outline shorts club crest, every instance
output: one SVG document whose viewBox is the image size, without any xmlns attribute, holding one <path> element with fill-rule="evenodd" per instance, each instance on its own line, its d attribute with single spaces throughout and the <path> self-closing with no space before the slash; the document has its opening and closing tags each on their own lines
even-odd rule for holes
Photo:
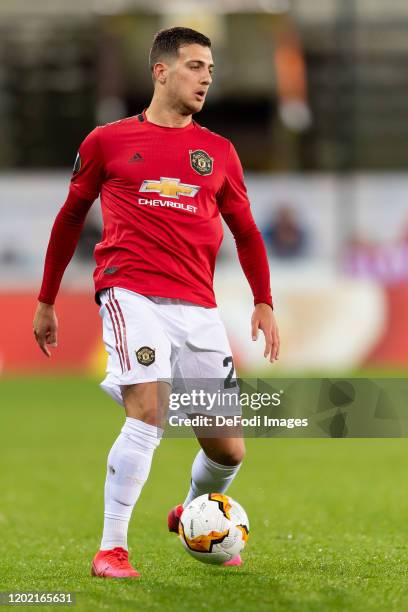
<svg viewBox="0 0 408 612">
<path fill-rule="evenodd" d="M 142 347 L 136 351 L 136 355 L 138 363 L 144 366 L 149 366 L 154 363 L 155 359 L 155 350 L 147 346 Z"/>
</svg>

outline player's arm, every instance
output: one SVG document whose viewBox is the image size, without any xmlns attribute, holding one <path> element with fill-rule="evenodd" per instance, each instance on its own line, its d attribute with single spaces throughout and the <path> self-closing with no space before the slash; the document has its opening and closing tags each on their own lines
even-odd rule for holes
<svg viewBox="0 0 408 612">
<path fill-rule="evenodd" d="M 257 341 L 259 330 L 263 332 L 265 339 L 265 345 L 264 356 L 272 362 L 279 357 L 279 349 L 280 343 L 278 327 L 274 316 L 270 285 L 270 279 L 269 266 L 265 246 L 260 232 L 256 225 L 252 215 L 243 176 L 242 166 L 234 148 L 231 144 L 227 163 L 225 180 L 222 188 L 218 196 L 219 207 L 222 215 L 234 237 L 240 262 L 253 294 L 255 307 L 251 321 L 252 339 Z"/>
<path fill-rule="evenodd" d="M 78 153 L 67 199 L 57 215 L 51 232 L 45 260 L 43 279 L 33 323 L 34 336 L 40 348 L 46 356 L 51 356 L 48 346 L 57 347 L 58 322 L 55 311 L 54 305 L 63 275 L 74 253 L 88 212 L 93 202 L 99 194 L 101 184 L 103 180 L 103 162 L 96 129 L 83 142 Z"/>
</svg>

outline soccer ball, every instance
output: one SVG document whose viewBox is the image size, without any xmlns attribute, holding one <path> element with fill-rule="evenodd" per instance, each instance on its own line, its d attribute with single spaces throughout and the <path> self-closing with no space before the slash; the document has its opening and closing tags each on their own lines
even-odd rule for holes
<svg viewBox="0 0 408 612">
<path fill-rule="evenodd" d="M 223 494 L 215 493 L 198 496 L 184 509 L 179 522 L 179 534 L 182 543 L 188 553 L 201 562 L 213 564 L 221 564 L 232 559 L 240 553 L 248 540 L 249 528 L 249 522 L 245 511 L 235 500 Z"/>
</svg>

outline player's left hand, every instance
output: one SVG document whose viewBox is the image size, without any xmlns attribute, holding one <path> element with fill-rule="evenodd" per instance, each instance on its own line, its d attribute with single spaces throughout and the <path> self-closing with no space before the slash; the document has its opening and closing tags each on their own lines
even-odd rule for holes
<svg viewBox="0 0 408 612">
<path fill-rule="evenodd" d="M 33 323 L 33 328 L 34 336 L 41 350 L 47 357 L 51 357 L 51 353 L 47 346 L 57 347 L 58 321 L 55 312 L 54 306 L 42 302 L 38 302 Z"/>
<path fill-rule="evenodd" d="M 278 328 L 273 311 L 269 305 L 264 303 L 260 303 L 255 306 L 251 321 L 252 333 L 252 338 L 255 342 L 258 338 L 259 329 L 263 332 L 265 339 L 265 344 L 264 357 L 269 358 L 271 363 L 280 358 L 279 357 L 280 340 Z"/>
</svg>

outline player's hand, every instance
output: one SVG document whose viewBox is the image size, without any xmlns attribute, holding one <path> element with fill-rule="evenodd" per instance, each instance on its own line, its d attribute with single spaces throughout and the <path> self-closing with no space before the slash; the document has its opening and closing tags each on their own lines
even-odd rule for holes
<svg viewBox="0 0 408 612">
<path fill-rule="evenodd" d="M 252 338 L 255 342 L 258 338 L 259 329 L 263 332 L 265 339 L 265 344 L 264 357 L 269 358 L 271 363 L 272 363 L 279 358 L 280 339 L 278 327 L 272 309 L 268 304 L 262 303 L 256 305 L 251 320 L 252 334 Z"/>
<path fill-rule="evenodd" d="M 55 306 L 39 302 L 35 314 L 33 325 L 34 336 L 41 350 L 49 358 L 51 354 L 47 346 L 57 347 L 57 341 L 58 323 L 54 307 Z"/>
</svg>

